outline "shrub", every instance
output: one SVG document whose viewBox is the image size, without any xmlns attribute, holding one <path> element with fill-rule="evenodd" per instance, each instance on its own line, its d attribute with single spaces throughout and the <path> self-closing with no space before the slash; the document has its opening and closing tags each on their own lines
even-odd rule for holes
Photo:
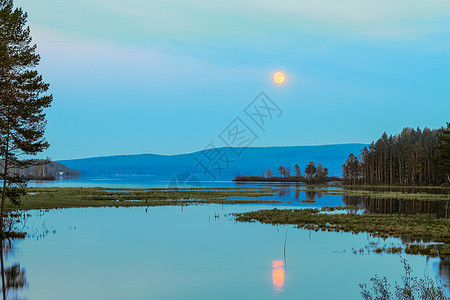
<svg viewBox="0 0 450 300">
<path fill-rule="evenodd" d="M 371 289 L 369 289 L 367 283 L 360 284 L 362 299 L 369 300 L 446 300 L 450 299 L 446 294 L 446 289 L 449 285 L 437 279 L 433 280 L 430 276 L 425 276 L 425 278 L 421 279 L 412 276 L 412 270 L 406 259 L 402 259 L 403 267 L 404 265 L 405 274 L 401 276 L 402 281 L 400 284 L 395 281 L 395 290 L 392 294 L 391 286 L 386 277 L 381 278 L 376 275 L 369 280 L 373 283 Z"/>
</svg>

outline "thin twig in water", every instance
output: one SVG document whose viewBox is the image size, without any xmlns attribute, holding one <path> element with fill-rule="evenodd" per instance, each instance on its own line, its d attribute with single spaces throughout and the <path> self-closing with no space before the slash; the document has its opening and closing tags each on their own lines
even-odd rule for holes
<svg viewBox="0 0 450 300">
<path fill-rule="evenodd" d="M 286 232 L 284 244 L 284 263 L 286 271 L 287 274 L 287 266 L 286 253 L 287 237 L 288 230 L 286 230 Z"/>
</svg>

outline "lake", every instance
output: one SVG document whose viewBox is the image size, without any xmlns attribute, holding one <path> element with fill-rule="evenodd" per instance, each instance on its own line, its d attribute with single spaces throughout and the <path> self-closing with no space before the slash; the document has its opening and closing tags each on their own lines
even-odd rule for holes
<svg viewBox="0 0 450 300">
<path fill-rule="evenodd" d="M 185 187 L 235 187 L 236 183 L 232 181 L 212 181 L 186 180 L 182 180 L 177 182 L 169 180 L 163 180 L 155 181 L 152 176 L 116 176 L 112 177 L 82 177 L 66 179 L 59 179 L 52 181 L 36 181 L 34 180 L 29 182 L 29 186 L 33 186 L 40 187 L 38 186 L 55 187 L 96 187 L 119 188 L 125 187 L 128 188 L 161 188 L 176 187 L 180 186 Z"/>
<path fill-rule="evenodd" d="M 401 257 L 405 257 L 417 276 L 430 275 L 449 282 L 450 260 L 421 256 L 375 253 L 377 247 L 402 245 L 402 240 L 394 238 L 380 239 L 369 235 L 306 230 L 290 226 L 280 226 L 236 222 L 231 214 L 265 208 L 287 208 L 333 206 L 358 203 L 363 208 L 372 206 L 383 208 L 382 204 L 364 203 L 368 199 L 345 196 L 312 194 L 294 186 L 280 186 L 276 198 L 284 202 L 279 204 L 231 205 L 212 204 L 189 206 L 116 208 L 79 208 L 44 211 L 33 211 L 24 225 L 28 236 L 7 246 L 4 263 L 10 277 L 9 299 L 15 296 L 31 299 L 348 299 L 361 299 L 358 283 L 367 283 L 376 274 L 398 281 L 403 273 Z M 82 184 L 116 188 L 152 187 L 138 181 L 127 184 L 123 182 L 91 180 Z M 212 183 L 216 187 L 236 187 L 234 182 Z M 48 183 L 75 187 L 76 182 L 61 182 Z M 386 207 L 405 207 L 395 202 Z M 316 201 L 311 203 L 299 202 L 303 200 Z"/>
</svg>

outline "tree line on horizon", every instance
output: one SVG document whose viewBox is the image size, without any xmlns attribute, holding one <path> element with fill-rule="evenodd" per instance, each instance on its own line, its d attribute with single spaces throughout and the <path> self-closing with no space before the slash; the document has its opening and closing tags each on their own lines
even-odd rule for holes
<svg viewBox="0 0 450 300">
<path fill-rule="evenodd" d="M 363 148 L 359 156 L 355 156 L 352 152 L 348 157 L 342 167 L 343 178 L 347 183 L 356 184 L 383 184 L 422 185 L 439 185 L 445 183 L 450 184 L 450 123 L 447 123 L 447 128 L 435 129 L 424 128 L 423 130 L 410 128 L 404 128 L 400 134 L 387 136 L 386 131 L 378 140 Z"/>
<path fill-rule="evenodd" d="M 233 181 L 262 181 L 285 182 L 298 182 L 319 183 L 324 182 L 331 179 L 339 179 L 335 177 L 328 177 L 329 173 L 328 168 L 322 166 L 321 162 L 316 166 L 315 162 L 311 161 L 306 165 L 304 172 L 304 177 L 301 172 L 301 169 L 297 163 L 294 167 L 295 175 L 291 175 L 291 170 L 288 168 L 283 166 L 279 166 L 277 170 L 279 176 L 274 175 L 274 171 L 271 168 L 263 172 L 263 176 L 251 176 L 237 175 Z"/>
</svg>

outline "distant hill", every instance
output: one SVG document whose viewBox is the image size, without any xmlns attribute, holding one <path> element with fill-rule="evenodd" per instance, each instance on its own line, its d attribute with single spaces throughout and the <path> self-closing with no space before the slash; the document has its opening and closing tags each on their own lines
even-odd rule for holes
<svg viewBox="0 0 450 300">
<path fill-rule="evenodd" d="M 358 155 L 365 144 L 337 144 L 336 145 L 271 147 L 231 148 L 227 147 L 200 151 L 188 154 L 174 155 L 162 155 L 148 154 L 111 156 L 57 161 L 71 169 L 80 171 L 82 176 L 98 176 L 103 177 L 141 175 L 151 176 L 156 180 L 169 180 L 179 173 L 190 173 L 202 180 L 212 180 L 214 175 L 216 180 L 231 180 L 237 175 L 262 175 L 264 170 L 272 168 L 275 174 L 280 165 L 290 168 L 294 174 L 294 165 L 298 163 L 303 173 L 306 165 L 310 160 L 319 163 L 328 168 L 331 176 L 341 176 L 341 166 L 345 161 L 346 157 L 351 153 Z"/>
</svg>

